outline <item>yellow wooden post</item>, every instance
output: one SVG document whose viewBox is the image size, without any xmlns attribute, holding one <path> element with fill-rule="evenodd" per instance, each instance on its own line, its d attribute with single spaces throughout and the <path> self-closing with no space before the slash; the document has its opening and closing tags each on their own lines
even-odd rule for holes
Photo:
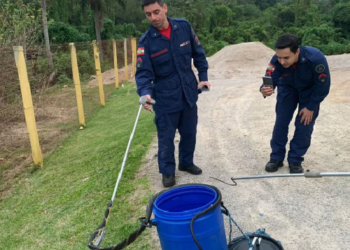
<svg viewBox="0 0 350 250">
<path fill-rule="evenodd" d="M 125 69 L 124 67 L 125 71 L 125 81 L 128 81 L 129 80 L 128 73 L 128 67 L 127 52 L 127 41 L 128 40 L 124 39 L 124 57 Z"/>
<path fill-rule="evenodd" d="M 132 60 L 133 72 L 133 76 L 135 76 L 136 72 L 136 63 L 137 59 L 136 56 L 137 58 L 136 53 L 136 40 L 134 37 L 132 40 Z"/>
<path fill-rule="evenodd" d="M 43 166 L 43 158 L 38 135 L 33 105 L 31 91 L 27 73 L 27 69 L 22 46 L 14 46 L 13 48 L 15 57 L 16 65 L 17 66 L 20 83 L 20 85 L 24 110 L 26 123 L 30 141 L 34 165 L 41 167 Z"/>
<path fill-rule="evenodd" d="M 79 120 L 80 128 L 81 129 L 86 125 L 85 122 L 84 112 L 83 105 L 81 88 L 79 72 L 77 60 L 76 48 L 74 44 L 75 43 L 70 43 L 71 55 L 72 70 L 75 87 L 77 103 Z"/>
<path fill-rule="evenodd" d="M 115 86 L 117 90 L 119 87 L 119 79 L 117 57 L 117 49 L 116 40 L 113 40 L 113 49 L 114 61 L 114 65 L 115 81 Z"/>
<path fill-rule="evenodd" d="M 96 41 L 94 39 L 93 43 L 94 55 L 95 61 L 96 75 L 98 82 L 99 86 L 100 102 L 102 106 L 105 106 L 104 90 L 103 88 L 102 75 L 100 63 L 99 49 Z"/>
</svg>

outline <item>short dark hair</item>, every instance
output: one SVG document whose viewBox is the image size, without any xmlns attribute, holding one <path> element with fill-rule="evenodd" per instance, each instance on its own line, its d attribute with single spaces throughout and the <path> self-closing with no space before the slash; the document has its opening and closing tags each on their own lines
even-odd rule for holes
<svg viewBox="0 0 350 250">
<path fill-rule="evenodd" d="M 144 7 L 149 5 L 152 4 L 157 3 L 161 6 L 165 5 L 164 4 L 163 0 L 142 0 L 142 9 L 144 9 Z"/>
<path fill-rule="evenodd" d="M 297 51 L 301 42 L 299 38 L 297 36 L 290 34 L 287 34 L 280 36 L 277 40 L 275 44 L 275 49 L 281 49 L 290 48 L 291 52 L 295 54 Z"/>
</svg>

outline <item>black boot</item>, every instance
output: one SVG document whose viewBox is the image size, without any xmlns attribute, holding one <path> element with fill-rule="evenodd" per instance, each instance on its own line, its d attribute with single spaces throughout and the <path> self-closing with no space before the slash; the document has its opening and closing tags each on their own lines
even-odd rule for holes
<svg viewBox="0 0 350 250">
<path fill-rule="evenodd" d="M 174 186 L 176 182 L 175 179 L 175 174 L 173 174 L 169 176 L 163 175 L 162 176 L 162 182 L 164 187 L 169 187 Z"/>
<path fill-rule="evenodd" d="M 305 172 L 303 170 L 303 168 L 300 162 L 290 162 L 289 164 L 290 172 L 291 174 L 296 173 L 301 173 Z"/>
<path fill-rule="evenodd" d="M 283 166 L 283 162 L 278 160 L 271 159 L 266 165 L 265 170 L 268 172 L 275 172 L 279 170 L 277 169 Z"/>
<path fill-rule="evenodd" d="M 192 166 L 188 167 L 183 166 L 180 164 L 179 163 L 178 169 L 181 171 L 185 171 L 191 174 L 196 175 L 200 175 L 202 172 L 201 168 L 200 168 L 194 164 Z"/>
</svg>

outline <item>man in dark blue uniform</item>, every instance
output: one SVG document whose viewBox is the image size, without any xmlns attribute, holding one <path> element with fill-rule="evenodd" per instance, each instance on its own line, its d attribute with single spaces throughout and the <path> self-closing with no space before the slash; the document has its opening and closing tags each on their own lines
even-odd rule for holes
<svg viewBox="0 0 350 250">
<path fill-rule="evenodd" d="M 202 170 L 193 163 L 193 156 L 196 142 L 197 120 L 197 108 L 196 104 L 198 97 L 199 89 L 203 87 L 210 88 L 207 75 L 208 65 L 205 54 L 200 42 L 189 24 L 186 20 L 166 18 L 167 6 L 160 0 L 143 0 L 142 8 L 151 25 L 149 29 L 140 39 L 137 52 L 137 65 L 136 80 L 139 96 L 146 96 L 150 103 L 153 98 L 156 102 L 154 106 L 156 127 L 158 132 L 158 159 L 159 171 L 162 175 L 162 181 L 165 188 L 175 185 L 175 176 L 174 139 L 177 128 L 181 137 L 179 145 L 179 170 L 196 175 L 201 174 Z M 192 59 L 198 71 L 199 85 L 192 69 Z M 145 109 L 151 111 L 150 105 L 146 104 Z"/>
<path fill-rule="evenodd" d="M 277 171 L 279 167 L 282 167 L 286 152 L 286 146 L 288 139 L 288 128 L 293 116 L 295 110 L 298 106 L 298 112 L 295 119 L 295 130 L 293 138 L 290 142 L 290 149 L 288 153 L 288 159 L 290 173 L 302 173 L 303 169 L 301 164 L 304 160 L 303 157 L 307 151 L 311 143 L 311 137 L 314 125 L 319 113 L 320 104 L 329 93 L 331 80 L 327 61 L 323 53 L 319 50 L 315 48 L 306 46 L 299 46 L 299 41 L 297 37 L 289 34 L 287 34 L 278 38 L 275 44 L 276 53 L 273 57 L 266 71 L 266 76 L 271 76 L 273 81 L 273 88 L 264 86 L 259 89 L 264 97 L 269 96 L 274 93 L 274 87 L 278 87 L 276 110 L 276 120 L 271 141 L 272 152 L 270 156 L 270 160 L 264 169 L 269 172 L 273 172 Z"/>
</svg>

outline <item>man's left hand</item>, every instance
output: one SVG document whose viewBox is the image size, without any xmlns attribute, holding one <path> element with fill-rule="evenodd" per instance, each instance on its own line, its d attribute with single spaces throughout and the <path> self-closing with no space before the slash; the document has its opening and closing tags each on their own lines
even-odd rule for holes
<svg viewBox="0 0 350 250">
<path fill-rule="evenodd" d="M 302 116 L 301 121 L 302 124 L 304 121 L 304 125 L 308 125 L 312 122 L 314 111 L 311 111 L 306 108 L 305 108 L 300 111 L 299 116 Z"/>
</svg>

